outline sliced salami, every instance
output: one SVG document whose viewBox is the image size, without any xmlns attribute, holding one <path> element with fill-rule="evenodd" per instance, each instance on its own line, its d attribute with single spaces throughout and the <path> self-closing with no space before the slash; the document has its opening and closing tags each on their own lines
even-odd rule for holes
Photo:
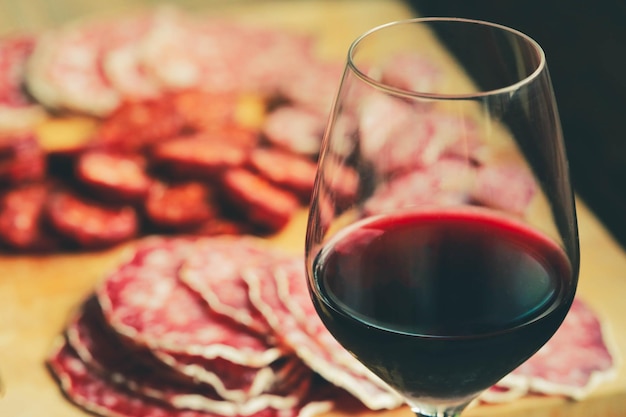
<svg viewBox="0 0 626 417">
<path fill-rule="evenodd" d="M 466 133 L 462 126 L 452 123 L 454 119 L 448 123 L 440 116 L 417 105 L 375 93 L 369 95 L 363 102 L 359 116 L 360 148 L 364 158 L 372 162 L 376 169 L 383 174 L 388 174 L 426 167 L 436 162 L 445 151 L 453 144 L 464 141 L 463 137 Z"/>
<path fill-rule="evenodd" d="M 584 398 L 590 391 L 600 383 L 614 377 L 616 372 L 616 354 L 607 328 L 603 326 L 599 318 L 591 308 L 581 298 L 576 298 L 570 310 L 563 323 L 552 338 L 536 354 L 514 371 L 507 377 L 512 381 L 517 378 L 521 378 L 523 383 L 527 383 L 530 391 L 550 395 L 562 395 L 576 399 Z"/>
<path fill-rule="evenodd" d="M 75 174 L 78 180 L 83 182 L 91 191 L 107 201 L 118 202 L 137 202 L 146 197 L 153 181 L 146 172 L 145 163 L 142 158 L 100 151 L 86 151 L 79 156 L 75 166 Z"/>
<path fill-rule="evenodd" d="M 178 136 L 184 126 L 184 120 L 176 111 L 174 103 L 165 95 L 158 98 L 135 101 L 124 101 L 110 114 L 104 119 L 94 136 L 94 140 L 96 144 L 115 151 L 130 152 L 144 151 L 150 148 L 155 143 Z"/>
<path fill-rule="evenodd" d="M 143 242 L 132 252 L 132 256 L 104 280 L 98 290 L 98 297 L 108 323 L 126 338 L 139 345 L 169 352 L 203 357 L 208 359 L 223 358 L 237 364 L 258 367 L 263 367 L 273 362 L 284 354 L 282 349 L 268 345 L 266 341 L 226 318 L 210 312 L 205 302 L 178 279 L 178 273 L 183 261 L 192 252 L 195 242 L 185 239 L 154 239 Z"/>
<path fill-rule="evenodd" d="M 17 133 L 13 132 L 0 135 L 0 185 L 16 185 L 28 182 L 43 180 L 46 173 L 47 164 L 46 157 L 34 134 L 30 132 L 23 132 Z"/>
<path fill-rule="evenodd" d="M 150 351 L 137 350 L 124 344 L 106 325 L 96 300 L 92 298 L 84 304 L 81 311 L 67 329 L 67 340 L 78 355 L 87 365 L 117 384 L 143 396 L 159 400 L 174 407 L 201 410 L 226 416 L 247 415 L 269 408 L 280 409 L 291 408 L 300 402 L 310 383 L 311 379 L 302 373 L 297 386 L 292 386 L 290 390 L 269 392 L 278 381 L 270 368 L 255 370 L 256 374 L 264 373 L 267 377 L 253 380 L 257 387 L 253 386 L 245 392 L 225 389 L 220 377 L 226 378 L 241 385 L 248 382 L 247 375 L 240 373 L 236 367 L 209 368 L 218 379 L 220 388 L 231 396 L 222 397 L 214 386 L 201 383 L 157 362 Z"/>
<path fill-rule="evenodd" d="M 405 52 L 393 56 L 385 65 L 381 72 L 381 82 L 396 88 L 419 93 L 435 93 L 442 81 L 442 69 L 436 65 L 433 60 L 425 56 L 418 54 Z"/>
<path fill-rule="evenodd" d="M 273 232 L 285 226 L 300 206 L 298 198 L 293 194 L 275 186 L 260 176 L 244 169 L 237 168 L 228 170 L 222 177 L 222 185 L 229 200 L 247 219 L 257 226 L 269 232 Z"/>
<path fill-rule="evenodd" d="M 249 163 L 250 167 L 268 180 L 281 188 L 291 191 L 299 197 L 301 201 L 308 203 L 312 192 L 316 174 L 317 165 L 313 160 L 276 149 L 264 148 L 258 148 L 251 151 L 249 158 Z"/>
<path fill-rule="evenodd" d="M 282 96 L 295 105 L 300 107 L 306 108 L 320 115 L 327 116 L 329 113 L 338 90 L 343 70 L 343 66 L 335 62 L 324 62 L 318 59 L 310 59 L 302 62 L 303 69 L 288 77 L 284 77 L 279 86 L 279 91 Z"/>
<path fill-rule="evenodd" d="M 162 142 L 154 147 L 151 152 L 151 159 L 156 166 L 178 177 L 215 180 L 217 174 L 228 168 L 242 166 L 247 159 L 247 149 L 243 147 L 223 141 L 213 140 L 205 134 L 181 137 Z"/>
<path fill-rule="evenodd" d="M 26 94 L 24 87 L 26 64 L 34 49 L 37 41 L 36 36 L 28 34 L 14 34 L 0 38 L 0 130 L 13 130 L 31 128 L 45 118 L 45 111 Z"/>
<path fill-rule="evenodd" d="M 264 262 L 268 258 L 274 258 L 279 253 L 272 253 L 269 248 L 252 238 L 244 239 L 239 238 L 228 241 L 223 239 L 219 240 L 204 240 L 199 242 L 193 252 L 184 262 L 179 273 L 180 279 L 191 288 L 202 296 L 212 310 L 235 321 L 266 338 L 271 339 L 271 328 L 260 313 L 251 304 L 248 295 L 248 287 L 241 274 L 246 265 L 253 265 Z"/>
<path fill-rule="evenodd" d="M 365 203 L 365 211 L 370 214 L 388 212 L 413 206 L 428 205 L 449 205 L 469 203 L 475 168 L 465 160 L 454 158 L 444 158 L 426 168 L 412 171 L 393 178 L 390 182 L 380 187 Z"/>
<path fill-rule="evenodd" d="M 0 241 L 12 249 L 24 251 L 51 251 L 59 248 L 60 243 L 43 224 L 43 210 L 48 194 L 48 185 L 43 183 L 34 183 L 11 189 L 0 195 Z"/>
<path fill-rule="evenodd" d="M 318 154 L 322 138 L 326 124 L 326 116 L 322 116 L 307 109 L 302 107 L 288 106 L 281 106 L 269 113 L 264 122 L 262 128 L 262 132 L 266 139 L 275 146 L 297 154 L 312 156 Z"/>
<path fill-rule="evenodd" d="M 484 164 L 478 168 L 475 183 L 471 192 L 471 197 L 480 204 L 508 212 L 517 215 L 524 215 L 531 202 L 538 191 L 538 186 L 536 181 L 529 170 L 518 162 L 512 161 L 511 162 Z"/>
<path fill-rule="evenodd" d="M 334 345 L 319 340 L 325 338 L 324 333 L 312 334 L 308 332 L 309 327 L 304 323 L 300 323 L 288 309 L 280 298 L 278 286 L 270 265 L 267 269 L 259 268 L 250 268 L 244 273 L 244 277 L 249 287 L 250 300 L 274 329 L 279 340 L 290 347 L 306 364 L 328 381 L 348 391 L 369 408 L 375 410 L 398 407 L 402 402 L 400 396 L 387 387 L 353 357 L 346 352 L 346 357 L 340 361 L 336 361 L 336 357 L 340 355 L 337 350 L 346 351 L 336 341 Z M 331 335 L 323 328 L 329 338 L 333 340 Z M 313 319 L 319 316 L 315 315 L 306 318 Z M 309 298 L 308 302 L 312 304 Z"/>
<path fill-rule="evenodd" d="M 137 213 L 132 207 L 128 206 L 115 207 L 107 206 L 95 201 L 86 199 L 72 192 L 62 190 L 53 192 L 45 208 L 45 215 L 48 222 L 55 231 L 66 239 L 76 244 L 81 248 L 99 248 L 111 246 L 128 240 L 136 235 L 139 227 Z"/>
<path fill-rule="evenodd" d="M 105 417 L 214 417 L 221 415 L 217 413 L 195 410 L 176 408 L 158 401 L 141 396 L 112 383 L 87 367 L 64 340 L 59 340 L 49 357 L 48 364 L 53 374 L 59 381 L 61 388 L 68 397 L 76 404 L 87 411 Z M 249 415 L 251 417 L 305 417 L 314 416 L 332 408 L 332 402 L 320 400 L 303 403 L 291 409 L 283 410 L 266 409 Z"/>
<path fill-rule="evenodd" d="M 144 211 L 148 221 L 162 231 L 177 231 L 181 232 L 192 230 L 197 227 L 216 217 L 217 211 L 213 196 L 212 189 L 204 182 L 189 182 L 169 184 L 156 182 L 150 187 L 144 202 Z"/>
</svg>

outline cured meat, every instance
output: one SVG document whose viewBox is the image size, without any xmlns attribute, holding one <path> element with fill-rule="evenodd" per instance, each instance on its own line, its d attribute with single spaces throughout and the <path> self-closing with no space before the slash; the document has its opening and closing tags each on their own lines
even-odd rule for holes
<svg viewBox="0 0 626 417">
<path fill-rule="evenodd" d="M 153 181 L 147 174 L 143 162 L 140 158 L 99 151 L 89 151 L 81 154 L 78 158 L 75 168 L 75 175 L 81 181 L 93 192 L 99 195 L 101 199 L 113 202 L 129 202 L 138 201 L 146 197 Z"/>
<path fill-rule="evenodd" d="M 25 93 L 24 88 L 25 69 L 27 61 L 34 50 L 37 38 L 33 35 L 25 34 L 14 34 L 0 38 L 0 130 L 17 130 L 31 127 L 43 120 L 45 116 L 44 110 Z"/>
<path fill-rule="evenodd" d="M 224 240 L 208 240 L 200 241 L 193 252 L 184 262 L 179 273 L 180 279 L 187 285 L 202 296 L 212 310 L 235 321 L 266 338 L 271 338 L 271 329 L 263 317 L 250 302 L 248 295 L 248 287 L 240 272 L 247 266 L 262 263 L 269 257 L 275 258 L 279 253 L 272 253 L 268 247 L 251 238 L 245 239 L 238 238 L 230 241 Z"/>
<path fill-rule="evenodd" d="M 276 146 L 297 154 L 312 156 L 318 154 L 322 138 L 326 124 L 326 117 L 310 111 L 302 107 L 282 106 L 269 113 L 264 122 L 262 128 L 262 132 L 269 142 Z"/>
<path fill-rule="evenodd" d="M 381 82 L 396 88 L 421 93 L 435 93 L 442 81 L 442 69 L 435 64 L 432 59 L 426 57 L 418 54 L 405 52 L 393 56 L 385 65 L 381 72 Z"/>
<path fill-rule="evenodd" d="M 280 341 L 290 347 L 308 366 L 327 380 L 351 393 L 369 408 L 374 410 L 397 407 L 402 404 L 402 399 L 370 372 L 335 341 L 325 328 L 314 326 L 320 333 L 309 333 L 312 327 L 299 321 L 293 313 L 289 310 L 280 297 L 280 292 L 271 262 L 266 269 L 260 268 L 249 268 L 243 275 L 249 288 L 250 301 L 262 314 L 275 331 Z M 289 296 L 307 302 L 303 295 L 290 293 Z M 318 315 L 306 316 L 306 320 L 319 320 Z M 296 261 L 304 268 L 304 262 L 301 258 Z M 341 362 L 335 359 L 342 355 Z M 313 304 L 309 298 L 307 304 Z M 302 275 L 298 278 L 304 279 Z"/>
<path fill-rule="evenodd" d="M 152 144 L 178 136 L 184 125 L 184 120 L 175 110 L 174 104 L 169 100 L 168 96 L 162 96 L 156 99 L 149 99 L 137 101 L 123 101 L 102 123 L 95 135 L 94 140 L 97 144 L 117 151 L 132 152 L 147 150 Z"/>
<path fill-rule="evenodd" d="M 138 233 L 138 218 L 134 209 L 130 206 L 110 207 L 78 196 L 68 191 L 55 191 L 51 196 L 45 208 L 45 215 L 48 222 L 57 233 L 82 248 L 98 248 L 110 246 L 126 241 Z"/>
<path fill-rule="evenodd" d="M 258 148 L 250 152 L 249 159 L 249 166 L 263 177 L 279 187 L 290 191 L 297 195 L 301 201 L 308 203 L 313 189 L 316 174 L 317 166 L 311 159 L 305 158 L 289 153 L 274 149 L 262 148 Z"/>
<path fill-rule="evenodd" d="M 465 128 L 465 124 L 457 122 L 454 118 L 446 119 L 415 104 L 388 97 L 381 94 L 372 94 L 364 100 L 359 116 L 360 148 L 364 158 L 372 162 L 378 171 L 384 174 L 400 172 L 424 167 L 433 164 L 440 158 L 442 154 L 454 144 L 467 142 L 466 136 L 474 133 Z"/>
<path fill-rule="evenodd" d="M 278 230 L 286 225 L 300 205 L 296 196 L 274 186 L 263 178 L 244 169 L 230 169 L 222 175 L 222 184 L 228 198 L 246 218 L 254 224 L 271 232 Z"/>
<path fill-rule="evenodd" d="M 471 197 L 477 202 L 486 206 L 506 211 L 513 214 L 519 215 L 523 215 L 535 196 L 538 190 L 538 186 L 531 172 L 518 162 L 513 161 L 510 163 L 500 163 L 486 164 L 479 167 L 477 171 L 475 183 L 471 191 Z"/>
<path fill-rule="evenodd" d="M 101 67 L 105 77 L 112 89 L 116 91 L 122 98 L 134 100 L 154 99 L 164 92 L 160 83 L 150 75 L 143 62 L 142 55 L 142 50 L 145 39 L 149 37 L 149 33 L 156 28 L 161 20 L 170 18 L 170 11 L 166 8 L 159 8 L 135 22 L 125 22 L 126 32 L 124 37 L 111 44 L 105 44 L 100 56 Z"/>
<path fill-rule="evenodd" d="M 579 298 L 575 298 L 571 308 L 563 323 L 552 338 L 539 351 L 507 377 L 510 383 L 526 384 L 532 392 L 554 395 L 562 395 L 576 399 L 582 399 L 595 387 L 600 383 L 614 377 L 616 372 L 616 359 L 607 330 L 601 323 L 599 318 L 589 306 Z"/>
<path fill-rule="evenodd" d="M 40 183 L 34 183 L 9 190 L 0 196 L 0 241 L 13 249 L 27 251 L 50 251 L 59 248 L 60 242 L 52 236 L 43 223 L 42 213 L 48 194 L 48 188 L 46 184 Z"/>
<path fill-rule="evenodd" d="M 280 94 L 296 106 L 305 108 L 325 117 L 329 114 L 334 100 L 337 94 L 343 71 L 343 66 L 335 62 L 323 62 L 317 59 L 310 59 L 302 62 L 303 69 L 294 73 L 290 76 L 284 77 L 278 88 Z"/>
<path fill-rule="evenodd" d="M 156 166 L 178 177 L 204 179 L 215 179 L 215 175 L 228 168 L 235 167 L 243 165 L 247 157 L 247 150 L 240 146 L 223 141 L 214 140 L 203 134 L 200 134 L 188 137 L 181 137 L 163 142 L 155 146 L 151 153 L 151 159 Z"/>
<path fill-rule="evenodd" d="M 271 91 L 276 81 L 301 68 L 302 57 L 310 55 L 312 42 L 309 37 L 303 37 L 276 30 L 255 27 L 221 19 L 194 20 L 179 14 L 176 18 L 161 22 L 157 30 L 152 31 L 145 43 L 143 51 L 144 61 L 152 74 L 165 86 L 176 89 L 196 87 L 213 92 L 252 91 Z"/>
<path fill-rule="evenodd" d="M 206 184 L 199 182 L 187 182 L 172 184 L 156 183 L 151 186 L 144 202 L 144 209 L 147 219 L 154 225 L 163 230 L 183 231 L 192 229 L 203 224 L 209 220 L 215 218 L 217 209 L 214 203 L 211 190 Z"/>
<path fill-rule="evenodd" d="M 215 131 L 217 126 L 220 130 L 223 126 L 233 126 L 237 124 L 237 106 L 239 105 L 240 95 L 233 93 L 214 93 L 197 89 L 186 89 L 174 93 L 172 99 L 176 110 L 184 120 L 185 128 L 193 132 L 202 131 Z M 256 144 L 256 138 L 253 139 L 252 144 Z"/>
<path fill-rule="evenodd" d="M 68 344 L 59 341 L 50 356 L 48 362 L 51 371 L 59 381 L 63 391 L 75 404 L 90 412 L 106 417 L 215 417 L 221 415 L 198 410 L 178 409 L 163 403 L 140 396 L 113 384 L 87 367 L 80 359 Z M 326 411 L 332 407 L 332 402 L 320 400 L 308 402 L 291 409 L 283 410 L 266 409 L 258 412 L 249 414 L 250 417 L 310 417 Z"/>
<path fill-rule="evenodd" d="M 226 318 L 210 312 L 205 302 L 176 278 L 183 261 L 193 250 L 194 241 L 185 239 L 163 239 L 153 238 L 139 244 L 129 259 L 103 281 L 97 293 L 108 323 L 119 333 L 136 344 L 171 353 L 186 354 L 210 359 L 223 358 L 235 363 L 252 367 L 264 367 L 284 355 L 283 349 L 268 345 L 266 341 Z"/>
<path fill-rule="evenodd" d="M 464 160 L 453 158 L 444 158 L 425 169 L 415 170 L 394 178 L 388 183 L 380 187 L 365 203 L 365 212 L 372 214 L 377 214 L 392 211 L 406 207 L 417 206 L 428 204 L 449 205 L 468 203 L 470 199 L 470 192 L 473 182 L 475 168 Z"/>
<path fill-rule="evenodd" d="M 236 398 L 223 397 L 210 385 L 199 383 L 155 361 L 151 352 L 133 349 L 121 342 L 113 332 L 107 328 L 95 299 L 91 298 L 83 306 L 82 310 L 66 330 L 68 341 L 81 359 L 90 367 L 115 383 L 143 396 L 153 398 L 178 408 L 186 408 L 206 411 L 226 416 L 254 413 L 268 408 L 279 409 L 291 408 L 298 404 L 308 389 L 311 379 L 302 373 L 297 385 L 286 391 L 272 391 L 273 385 L 278 382 L 270 368 L 254 370 L 256 379 L 247 392 L 240 391 Z M 234 391 L 227 391 L 219 377 L 226 377 L 239 386 L 248 381 L 247 375 L 235 367 L 223 367 L 212 370 L 221 390 L 234 397 Z"/>
<path fill-rule="evenodd" d="M 15 185 L 44 179 L 47 165 L 45 155 L 38 142 L 34 134 L 29 132 L 21 132 L 19 133 L 9 133 L 0 135 L 0 185 Z"/>
</svg>

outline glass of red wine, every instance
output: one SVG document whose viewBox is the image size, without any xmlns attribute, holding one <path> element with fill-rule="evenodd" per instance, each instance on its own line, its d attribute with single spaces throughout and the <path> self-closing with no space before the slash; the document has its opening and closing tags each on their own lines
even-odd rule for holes
<svg viewBox="0 0 626 417">
<path fill-rule="evenodd" d="M 311 297 L 326 327 L 347 350 L 404 397 L 417 416 L 457 416 L 482 393 L 530 357 L 551 338 L 567 314 L 575 294 L 579 267 L 578 233 L 574 201 L 558 113 L 544 52 L 534 40 L 515 30 L 487 22 L 450 18 L 422 18 L 390 23 L 370 30 L 352 43 L 320 153 L 306 236 L 306 266 Z"/>
</svg>

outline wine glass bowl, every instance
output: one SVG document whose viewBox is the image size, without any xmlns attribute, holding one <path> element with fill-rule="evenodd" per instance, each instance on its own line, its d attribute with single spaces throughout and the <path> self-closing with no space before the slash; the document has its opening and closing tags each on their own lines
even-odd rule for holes
<svg viewBox="0 0 626 417">
<path fill-rule="evenodd" d="M 317 311 L 334 337 L 352 354 L 399 393 L 419 416 L 456 416 L 477 396 L 526 360 L 553 336 L 569 309 L 576 290 L 579 260 L 575 207 L 557 108 L 544 54 L 539 45 L 523 33 L 495 24 L 464 19 L 424 18 L 395 22 L 372 29 L 352 43 L 320 153 L 317 176 L 310 208 L 305 249 L 309 288 Z"/>
</svg>

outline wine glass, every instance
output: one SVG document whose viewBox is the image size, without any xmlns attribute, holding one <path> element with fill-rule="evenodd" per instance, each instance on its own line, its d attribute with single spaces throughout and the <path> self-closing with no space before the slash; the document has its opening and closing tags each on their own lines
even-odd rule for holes
<svg viewBox="0 0 626 417">
<path fill-rule="evenodd" d="M 575 294 L 580 264 L 575 206 L 558 113 L 544 53 L 535 41 L 516 30 L 486 22 L 454 18 L 421 18 L 389 23 L 368 31 L 353 42 L 322 144 L 306 233 L 306 267 L 311 297 L 328 331 L 352 354 L 399 393 L 418 416 L 457 416 L 480 394 L 526 360 L 551 338 L 567 314 Z"/>
</svg>

